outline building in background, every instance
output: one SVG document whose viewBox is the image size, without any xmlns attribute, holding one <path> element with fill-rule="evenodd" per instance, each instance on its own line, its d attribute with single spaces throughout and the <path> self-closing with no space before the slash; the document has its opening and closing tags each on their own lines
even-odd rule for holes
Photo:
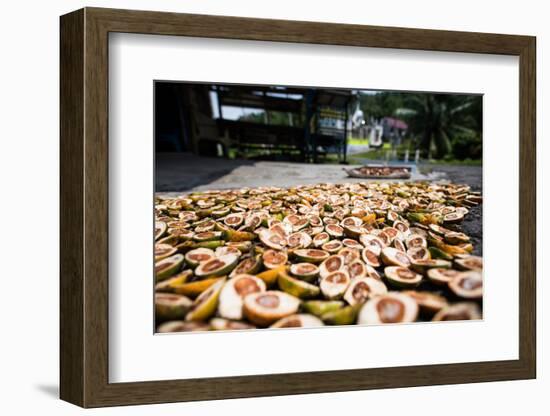
<svg viewBox="0 0 550 416">
<path fill-rule="evenodd" d="M 349 125 L 349 110 L 356 97 L 352 90 L 297 87 L 255 86 L 216 84 L 155 82 L 155 143 L 157 152 L 190 152 L 200 156 L 280 159 L 313 162 L 331 156 L 339 162 L 346 162 Z"/>
</svg>

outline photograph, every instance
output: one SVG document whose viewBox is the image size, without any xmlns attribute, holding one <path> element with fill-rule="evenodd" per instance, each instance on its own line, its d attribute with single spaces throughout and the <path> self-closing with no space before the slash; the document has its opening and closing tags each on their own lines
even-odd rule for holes
<svg viewBox="0 0 550 416">
<path fill-rule="evenodd" d="M 256 13 L 251 8 L 159 10 L 140 10 L 87 7 L 55 14 L 60 30 L 52 36 L 59 59 L 40 84 L 55 94 L 60 104 L 45 107 L 53 123 L 18 123 L 60 135 L 58 146 L 35 134 L 52 151 L 8 153 L 58 163 L 52 174 L 56 187 L 37 186 L 43 176 L 30 169 L 28 187 L 15 175 L 11 195 L 59 191 L 52 209 L 59 214 L 56 253 L 44 257 L 57 268 L 58 283 L 45 285 L 57 293 L 43 297 L 56 303 L 50 315 L 60 330 L 44 360 L 52 377 L 31 378 L 42 393 L 55 388 L 66 409 L 154 405 L 205 407 L 232 399 L 241 410 L 240 402 L 287 401 L 293 410 L 305 396 L 314 398 L 303 408 L 343 409 L 339 397 L 369 395 L 369 409 L 387 409 L 387 395 L 430 392 L 420 404 L 437 396 L 443 407 L 469 388 L 481 400 L 504 397 L 501 386 L 525 384 L 533 403 L 544 386 L 534 380 L 539 376 L 537 303 L 540 227 L 536 220 L 540 198 L 537 103 L 540 96 L 540 27 L 522 25 L 519 8 L 502 21 L 481 18 L 462 27 L 442 13 L 432 19 L 416 6 L 380 16 L 354 11 L 348 18 L 306 7 Z M 471 401 L 457 402 L 456 413 L 471 412 Z M 404 412 L 410 411 L 410 399 L 392 400 Z M 320 396 L 334 397 L 334 405 L 318 405 Z M 30 393 L 25 388 L 14 402 L 15 409 Z M 17 228 L 9 236 L 28 237 Z M 476 14 L 488 18 L 492 9 Z M 289 412 L 273 407 L 272 414 Z M 21 127 L 10 136 L 21 137 Z"/>
<path fill-rule="evenodd" d="M 234 330 L 460 321 L 482 319 L 483 294 L 482 257 L 482 94 L 375 90 L 296 86 L 192 83 L 158 80 L 154 82 L 155 189 L 154 202 L 154 288 L 156 333 L 220 330 Z"/>
</svg>

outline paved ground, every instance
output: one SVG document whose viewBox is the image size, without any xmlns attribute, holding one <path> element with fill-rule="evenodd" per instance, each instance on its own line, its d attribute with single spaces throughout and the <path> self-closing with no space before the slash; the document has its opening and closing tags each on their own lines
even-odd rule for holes
<svg viewBox="0 0 550 416">
<path fill-rule="evenodd" d="M 157 192 L 178 192 L 194 190 L 221 189 L 237 188 L 245 186 L 249 187 L 264 186 L 291 186 L 301 184 L 310 184 L 323 182 L 334 183 L 345 181 L 350 182 L 361 182 L 362 179 L 348 178 L 343 169 L 344 165 L 332 164 L 310 164 L 269 161 L 235 160 L 198 157 L 188 154 L 165 153 L 156 155 L 156 171 L 155 184 Z M 423 174 L 414 169 L 411 180 L 438 179 L 443 179 L 443 175 L 437 172 Z M 355 165 L 346 165 L 347 169 Z"/>
<path fill-rule="evenodd" d="M 231 160 L 212 158 L 200 158 L 187 154 L 166 153 L 156 155 L 156 174 L 155 179 L 156 193 L 171 194 L 187 192 L 194 190 L 221 189 L 263 186 L 269 185 L 278 186 L 290 186 L 300 184 L 348 182 L 361 182 L 361 179 L 348 178 L 341 165 L 319 165 L 283 162 L 276 162 L 241 160 Z M 470 185 L 472 189 L 478 191 L 482 191 L 482 167 L 470 166 L 451 166 L 445 165 L 437 166 L 429 165 L 414 169 L 412 180 L 449 180 L 455 183 L 462 183 Z M 482 251 L 481 239 L 482 235 L 482 208 L 480 206 L 471 209 L 463 224 L 463 229 L 473 240 L 476 254 L 481 255 Z"/>
</svg>

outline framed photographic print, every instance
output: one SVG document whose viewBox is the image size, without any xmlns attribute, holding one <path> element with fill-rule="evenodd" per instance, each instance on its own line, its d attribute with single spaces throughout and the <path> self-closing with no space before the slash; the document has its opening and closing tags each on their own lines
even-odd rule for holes
<svg viewBox="0 0 550 416">
<path fill-rule="evenodd" d="M 61 399 L 85 407 L 265 396 L 534 378 L 536 374 L 535 291 L 535 37 L 89 8 L 61 16 Z"/>
</svg>

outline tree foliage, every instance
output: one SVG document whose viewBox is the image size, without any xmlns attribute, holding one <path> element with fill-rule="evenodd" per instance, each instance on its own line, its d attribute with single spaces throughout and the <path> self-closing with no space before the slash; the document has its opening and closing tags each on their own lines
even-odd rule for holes
<svg viewBox="0 0 550 416">
<path fill-rule="evenodd" d="M 417 148 L 423 151 L 425 156 L 439 158 L 475 159 L 481 157 L 482 107 L 482 97 L 478 95 L 418 93 L 381 92 L 376 94 L 366 94 L 361 96 L 361 108 L 367 120 L 371 118 L 380 119 L 387 116 L 401 118 L 407 122 L 409 126 L 408 134 Z"/>
</svg>

